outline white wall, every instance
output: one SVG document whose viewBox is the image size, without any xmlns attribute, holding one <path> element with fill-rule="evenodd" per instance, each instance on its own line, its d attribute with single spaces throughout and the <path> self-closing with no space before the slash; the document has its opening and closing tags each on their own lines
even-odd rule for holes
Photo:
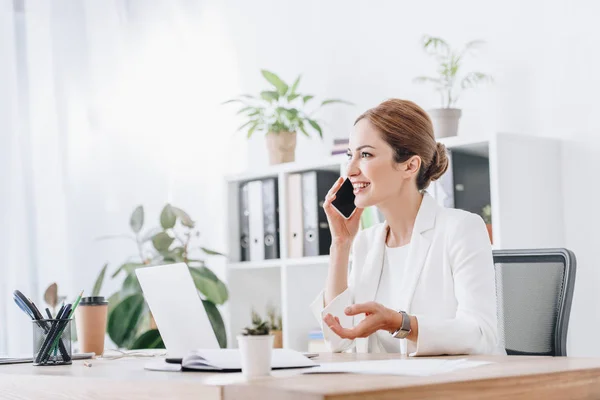
<svg viewBox="0 0 600 400">
<path fill-rule="evenodd" d="M 302 72 L 301 90 L 322 97 L 339 97 L 354 102 L 356 107 L 334 106 L 323 112 L 325 140 L 299 138 L 298 159 L 318 158 L 328 154 L 332 137 L 347 137 L 357 114 L 391 96 L 411 99 L 426 108 L 437 106 L 437 96 L 426 87 L 411 84 L 414 76 L 433 72 L 434 64 L 420 49 L 420 37 L 426 33 L 442 36 L 457 45 L 473 39 L 486 39 L 488 46 L 468 67 L 492 73 L 496 80 L 495 86 L 467 93 L 459 104 L 463 111 L 461 135 L 480 135 L 502 131 L 562 138 L 565 144 L 562 165 L 567 240 L 565 245 L 576 252 L 579 265 L 568 347 L 571 355 L 600 355 L 594 336 L 599 326 L 596 288 L 600 283 L 594 248 L 599 243 L 596 175 L 600 169 L 594 161 L 600 157 L 600 125 L 591 113 L 600 105 L 596 97 L 600 90 L 600 29 L 596 28 L 600 5 L 597 1 L 509 1 L 303 0 L 211 0 L 178 2 L 179 14 L 160 11 L 169 4 L 131 0 L 127 2 L 130 14 L 145 16 L 130 28 L 137 36 L 127 39 L 132 47 L 119 52 L 125 41 L 121 16 L 108 13 L 104 3 L 89 1 L 70 17 L 72 22 L 87 20 L 81 39 L 72 34 L 70 46 L 55 43 L 75 72 L 78 67 L 69 57 L 88 61 L 90 83 L 106 89 L 93 95 L 93 113 L 70 121 L 66 164 L 69 259 L 73 287 L 90 288 L 103 261 L 119 262 L 133 250 L 128 243 L 95 243 L 94 238 L 105 234 L 126 232 L 129 212 L 138 202 L 146 204 L 153 219 L 167 200 L 181 206 L 198 219 L 209 247 L 225 248 L 224 208 L 216 175 L 244 164 L 246 158 L 235 149 L 246 144 L 243 134 L 233 143 L 229 139 L 236 122 L 233 109 L 218 103 L 240 93 L 255 92 L 265 87 L 259 69 L 268 68 L 290 81 Z M 247 158 L 253 166 L 267 164 L 263 138 L 257 134 L 249 143 Z M 89 88 L 84 85 L 72 85 L 74 107 Z M 111 65 L 112 57 L 122 56 L 123 71 Z M 527 168 L 526 158 L 514 161 Z"/>
<path fill-rule="evenodd" d="M 485 135 L 496 130 L 564 139 L 563 166 L 563 184 L 567 237 L 565 245 L 577 254 L 578 270 L 568 345 L 570 355 L 600 355 L 600 344 L 595 339 L 600 323 L 598 309 L 600 277 L 595 249 L 600 241 L 600 217 L 597 206 L 600 193 L 596 184 L 600 170 L 600 120 L 592 114 L 600 105 L 598 94 L 600 90 L 600 30 L 597 23 L 600 3 L 595 1 L 446 1 L 378 1 L 310 0 L 302 1 L 258 0 L 254 1 L 228 0 L 226 14 L 238 53 L 240 81 L 244 92 L 256 92 L 264 86 L 258 72 L 260 68 L 272 69 L 290 82 L 299 72 L 303 73 L 302 90 L 324 97 L 340 97 L 356 103 L 356 107 L 335 106 L 322 114 L 327 122 L 326 139 L 322 144 L 316 139 L 309 141 L 301 137 L 297 154 L 299 160 L 327 155 L 332 137 L 346 137 L 350 131 L 354 118 L 362 111 L 389 97 L 409 98 L 426 108 L 437 106 L 437 98 L 427 87 L 411 84 L 412 77 L 432 72 L 433 65 L 419 47 L 419 38 L 425 33 L 442 36 L 455 45 L 474 39 L 485 39 L 488 43 L 485 51 L 466 66 L 491 73 L 496 79 L 495 86 L 466 93 L 459 104 L 465 113 L 461 122 L 461 135 Z M 263 166 L 266 162 L 263 139 L 259 135 L 249 144 L 249 161 Z M 516 159 L 523 169 L 527 168 L 527 159 Z"/>
</svg>

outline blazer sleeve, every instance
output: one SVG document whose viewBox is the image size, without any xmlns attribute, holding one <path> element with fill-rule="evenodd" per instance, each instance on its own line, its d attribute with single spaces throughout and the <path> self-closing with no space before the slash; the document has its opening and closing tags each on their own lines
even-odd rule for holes
<svg viewBox="0 0 600 400">
<path fill-rule="evenodd" d="M 454 232 L 449 232 L 449 256 L 453 275 L 455 296 L 458 304 L 455 318 L 445 319 L 424 315 L 416 315 L 418 322 L 418 335 L 417 344 L 408 340 L 408 351 L 410 356 L 420 356 L 450 354 L 491 354 L 497 351 L 498 342 L 496 304 L 495 273 L 491 245 L 483 220 L 477 215 L 469 213 L 458 224 Z"/>
<path fill-rule="evenodd" d="M 341 338 L 330 329 L 323 321 L 323 317 L 328 314 L 338 317 L 342 326 L 346 327 L 350 327 L 354 326 L 354 317 L 348 316 L 344 313 L 344 309 L 348 306 L 354 304 L 355 299 L 354 295 L 355 291 L 358 273 L 361 268 L 364 256 L 364 252 L 361 246 L 363 231 L 359 231 L 353 243 L 351 255 L 351 262 L 347 289 L 335 298 L 326 306 L 324 300 L 324 289 L 320 292 L 310 306 L 313 314 L 319 323 L 324 337 L 325 342 L 331 352 L 343 352 L 353 349 L 355 344 L 355 340 Z"/>
</svg>

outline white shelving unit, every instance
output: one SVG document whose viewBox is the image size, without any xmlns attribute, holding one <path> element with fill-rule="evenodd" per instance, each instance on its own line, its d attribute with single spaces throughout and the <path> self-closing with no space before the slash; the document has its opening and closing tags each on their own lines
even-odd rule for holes
<svg viewBox="0 0 600 400">
<path fill-rule="evenodd" d="M 308 343 L 308 332 L 319 327 L 309 310 L 309 304 L 323 287 L 327 272 L 329 256 L 324 256 L 289 259 L 287 255 L 287 213 L 286 206 L 287 178 L 289 174 L 317 169 L 335 171 L 344 176 L 346 156 L 342 155 L 328 158 L 319 163 L 306 163 L 298 162 L 279 165 L 257 171 L 227 177 L 228 227 L 228 245 L 227 283 L 230 293 L 227 320 L 230 347 L 237 347 L 236 335 L 250 322 L 250 312 L 253 307 L 264 316 L 267 303 L 275 305 L 282 313 L 284 347 L 306 352 Z M 492 212 L 494 248 L 530 248 L 564 246 L 564 227 L 560 175 L 560 143 L 555 140 L 530 136 L 498 133 L 486 138 L 454 137 L 440 140 L 453 152 L 476 155 L 488 160 L 489 166 L 489 196 Z M 238 189 L 241 182 L 276 176 L 278 180 L 280 235 L 280 260 L 271 260 L 240 262 L 238 210 Z"/>
</svg>

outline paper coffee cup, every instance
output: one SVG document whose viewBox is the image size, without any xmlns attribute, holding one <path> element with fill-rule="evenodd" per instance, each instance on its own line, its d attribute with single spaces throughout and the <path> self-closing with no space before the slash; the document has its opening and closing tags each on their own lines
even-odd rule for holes
<svg viewBox="0 0 600 400">
<path fill-rule="evenodd" d="M 80 302 L 75 312 L 77 336 L 80 346 L 80 352 L 86 353 L 93 352 L 97 355 L 102 355 L 104 351 L 104 344 L 107 321 L 108 303 L 104 297 L 100 296 L 94 296 L 92 297 L 83 297 Z"/>
</svg>

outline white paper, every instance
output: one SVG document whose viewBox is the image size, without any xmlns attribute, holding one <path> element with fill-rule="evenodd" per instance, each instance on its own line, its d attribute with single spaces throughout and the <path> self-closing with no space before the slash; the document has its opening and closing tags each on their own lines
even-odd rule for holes
<svg viewBox="0 0 600 400">
<path fill-rule="evenodd" d="M 239 349 L 204 349 L 196 351 L 184 358 L 182 363 L 184 367 L 191 368 L 206 369 L 207 366 L 211 366 L 217 369 L 241 369 L 241 355 Z M 284 368 L 307 367 L 311 367 L 317 364 L 306 357 L 300 352 L 287 349 L 272 349 L 271 364 L 272 368 Z"/>
<path fill-rule="evenodd" d="M 491 362 L 481 361 L 469 361 L 466 359 L 402 359 L 396 360 L 359 361 L 355 362 L 325 363 L 304 372 L 308 374 L 317 373 L 349 373 L 366 374 L 389 375 L 420 376 L 429 376 L 453 371 L 458 369 L 469 368 L 489 364 Z"/>
<path fill-rule="evenodd" d="M 181 365 L 179 364 L 168 363 L 163 360 L 161 361 L 155 361 L 149 362 L 144 365 L 144 369 L 152 371 L 158 371 L 177 372 L 181 371 Z"/>
</svg>

